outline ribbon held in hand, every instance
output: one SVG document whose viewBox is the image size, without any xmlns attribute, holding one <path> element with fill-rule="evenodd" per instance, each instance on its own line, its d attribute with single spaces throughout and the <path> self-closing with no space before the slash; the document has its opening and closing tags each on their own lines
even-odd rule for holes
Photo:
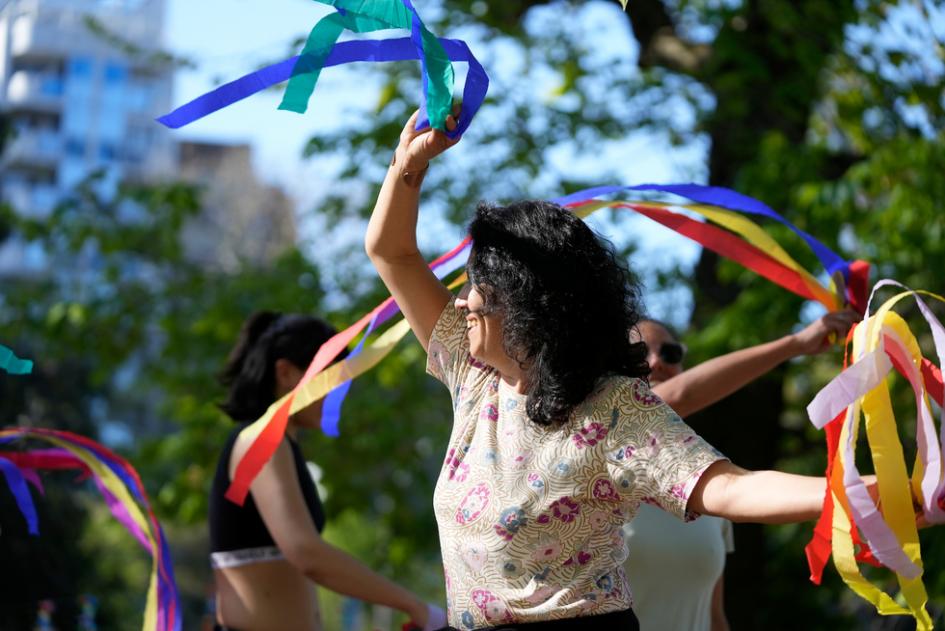
<svg viewBox="0 0 945 631">
<path fill-rule="evenodd" d="M 300 113 L 305 111 L 323 68 L 361 61 L 380 62 L 417 60 L 421 62 L 423 88 L 419 99 L 421 112 L 417 125 L 418 129 L 430 125 L 454 138 L 463 134 L 483 102 L 489 85 L 488 76 L 465 42 L 460 40 L 438 39 L 425 26 L 409 0 L 316 0 L 334 6 L 339 11 L 322 19 L 312 30 L 301 53 L 297 56 L 262 69 L 219 87 L 157 119 L 163 125 L 176 129 L 284 81 L 289 81 L 279 108 Z M 452 111 L 454 75 L 451 61 L 467 62 L 469 66 L 463 94 L 463 112 L 454 131 L 446 131 L 446 118 Z M 344 29 L 361 34 L 384 29 L 404 29 L 412 31 L 409 38 L 336 42 Z"/>
<path fill-rule="evenodd" d="M 818 579 L 826 559 L 825 548 L 829 544 L 840 575 L 852 590 L 873 604 L 881 614 L 914 615 L 919 629 L 932 629 L 932 621 L 926 609 L 927 595 L 922 579 L 923 568 L 916 525 L 914 499 L 922 516 L 931 524 L 945 523 L 941 500 L 945 491 L 942 458 L 945 451 L 945 433 L 937 432 L 929 400 L 935 399 L 941 408 L 943 389 L 941 370 L 923 357 L 917 341 L 907 323 L 891 309 L 904 298 L 914 297 L 930 329 L 939 365 L 945 355 L 945 329 L 925 303 L 923 295 L 945 302 L 942 297 L 923 291 L 913 291 L 894 281 L 884 280 L 876 284 L 872 293 L 885 286 L 897 286 L 907 290 L 886 301 L 872 316 L 867 302 L 867 318 L 853 330 L 853 357 L 855 361 L 818 393 L 807 409 L 813 425 L 828 428 L 828 480 L 830 498 L 807 551 L 813 577 Z M 894 369 L 905 377 L 912 390 L 916 407 L 916 456 L 910 480 L 892 406 L 887 377 Z M 861 575 L 854 556 L 856 527 L 861 532 L 876 561 L 894 572 L 905 602 L 905 607 Z M 882 512 L 868 492 L 856 466 L 855 452 L 861 413 L 864 417 Z M 829 514 L 833 532 L 823 528 Z"/>
</svg>

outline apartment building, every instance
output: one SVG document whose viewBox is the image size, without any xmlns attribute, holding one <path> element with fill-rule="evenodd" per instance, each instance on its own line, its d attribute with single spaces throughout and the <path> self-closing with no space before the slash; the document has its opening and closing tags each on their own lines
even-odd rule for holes
<svg viewBox="0 0 945 631">
<path fill-rule="evenodd" d="M 171 109 L 173 68 L 163 56 L 154 53 L 162 47 L 165 12 L 165 0 L 0 0 L 0 115 L 5 117 L 12 132 L 0 158 L 0 197 L 20 213 L 39 218 L 48 214 L 64 194 L 95 170 L 104 172 L 102 184 L 106 191 L 126 179 L 148 180 L 165 177 L 176 171 L 177 151 L 170 133 L 154 122 L 155 117 Z M 0 274 L 25 274 L 42 272 L 47 265 L 42 249 L 12 238 L 0 246 Z M 117 35 L 121 41 L 109 41 L 109 34 Z M 103 34 L 97 26 L 108 29 Z"/>
</svg>

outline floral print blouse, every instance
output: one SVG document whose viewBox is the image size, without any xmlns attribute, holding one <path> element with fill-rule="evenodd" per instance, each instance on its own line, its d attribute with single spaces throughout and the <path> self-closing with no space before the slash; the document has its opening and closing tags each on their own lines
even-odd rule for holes
<svg viewBox="0 0 945 631">
<path fill-rule="evenodd" d="M 454 409 L 454 422 L 445 461 L 435 489 L 434 504 L 445 570 L 449 624 L 460 629 L 595 615 L 630 609 L 633 601 L 622 565 L 628 554 L 621 527 L 634 516 L 641 502 L 652 503 L 685 520 L 688 496 L 704 469 L 724 457 L 693 432 L 665 403 L 649 391 L 646 381 L 622 376 L 608 377 L 574 410 L 570 423 L 561 429 L 545 429 L 526 419 L 524 397 L 504 382 L 496 371 L 469 356 L 465 317 L 449 303 L 439 318 L 429 344 L 427 371 L 450 388 Z"/>
</svg>

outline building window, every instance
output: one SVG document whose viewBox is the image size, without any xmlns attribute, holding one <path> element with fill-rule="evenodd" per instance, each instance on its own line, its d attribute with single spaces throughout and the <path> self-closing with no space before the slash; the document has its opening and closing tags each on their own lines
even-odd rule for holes
<svg viewBox="0 0 945 631">
<path fill-rule="evenodd" d="M 87 57 L 74 57 L 69 60 L 68 72 L 71 77 L 78 78 L 91 78 L 94 64 L 92 59 Z"/>
<path fill-rule="evenodd" d="M 99 151 L 101 160 L 106 161 L 112 161 L 116 159 L 117 153 L 115 146 L 109 143 L 102 143 Z"/>
<path fill-rule="evenodd" d="M 109 62 L 105 68 L 105 81 L 107 86 L 117 86 L 121 85 L 125 82 L 127 75 L 127 70 L 125 66 L 116 62 Z"/>
<path fill-rule="evenodd" d="M 65 146 L 65 151 L 68 156 L 82 158 L 85 154 L 85 143 L 83 139 L 70 137 L 66 139 Z"/>
</svg>

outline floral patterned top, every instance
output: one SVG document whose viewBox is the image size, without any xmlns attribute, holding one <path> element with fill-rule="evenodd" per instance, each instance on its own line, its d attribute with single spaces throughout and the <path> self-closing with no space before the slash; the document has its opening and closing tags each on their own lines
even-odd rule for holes
<svg viewBox="0 0 945 631">
<path fill-rule="evenodd" d="M 655 503 L 684 520 L 688 496 L 704 469 L 724 457 L 693 432 L 665 403 L 649 391 L 646 381 L 620 376 L 609 377 L 572 413 L 571 422 L 563 429 L 545 429 L 526 419 L 525 398 L 504 382 L 496 371 L 469 356 L 465 317 L 449 303 L 437 322 L 429 343 L 427 371 L 449 387 L 454 404 L 454 423 L 446 457 L 433 497 L 445 570 L 449 624 L 460 629 L 587 616 L 627 610 L 633 602 L 622 564 L 628 555 L 621 527 L 634 516 L 641 502 Z"/>
</svg>

